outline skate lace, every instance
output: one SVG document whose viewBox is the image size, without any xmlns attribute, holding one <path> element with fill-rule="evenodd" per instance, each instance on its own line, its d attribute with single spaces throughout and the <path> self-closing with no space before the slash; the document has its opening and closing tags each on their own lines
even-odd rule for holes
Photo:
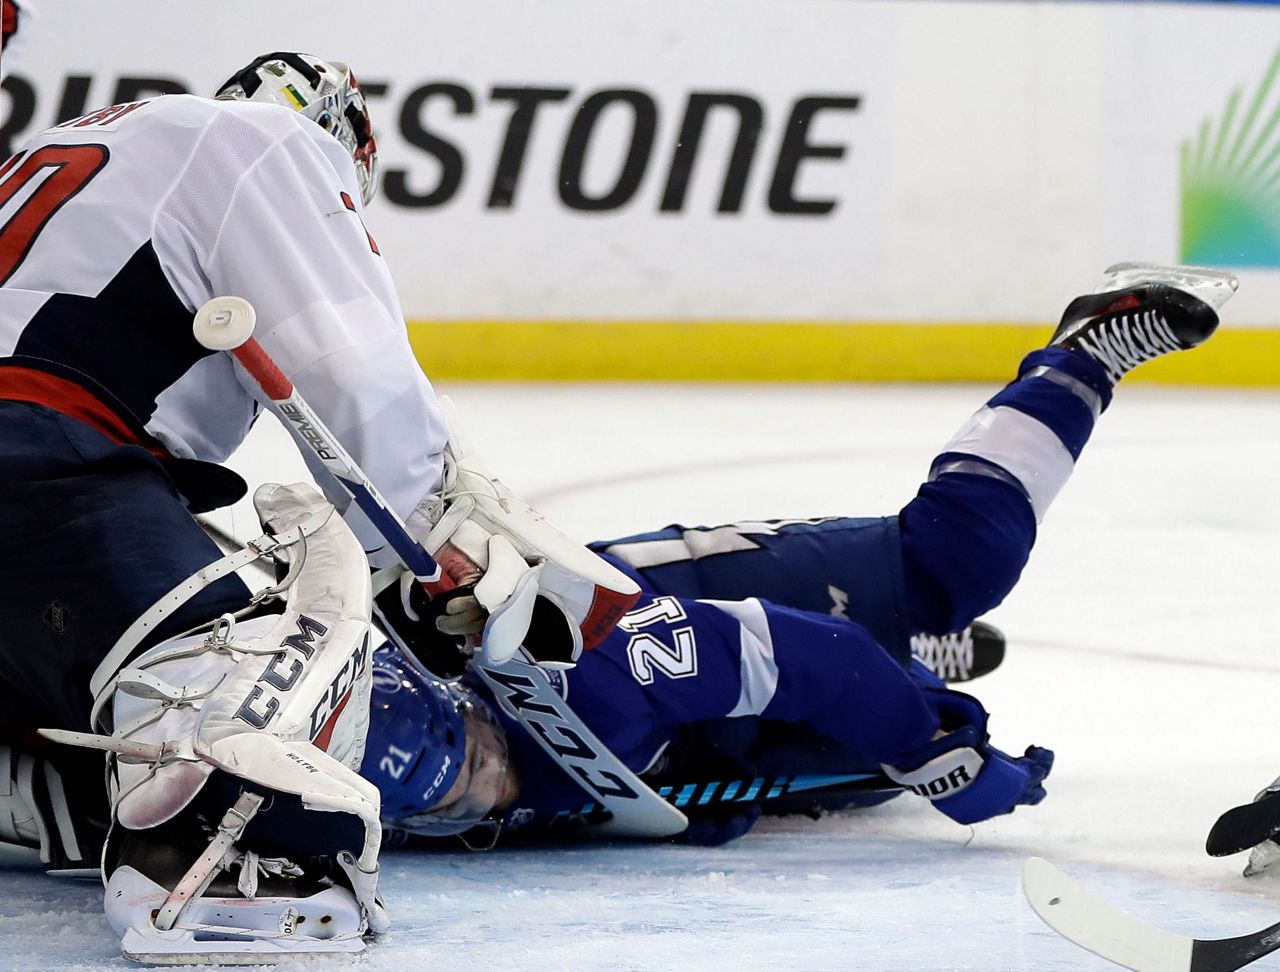
<svg viewBox="0 0 1280 972">
<path fill-rule="evenodd" d="M 918 634 L 911 637 L 911 652 L 936 675 L 945 680 L 959 680 L 967 678 L 973 666 L 974 647 L 971 628 L 966 627 L 963 631 L 941 635 L 929 634 Z"/>
<path fill-rule="evenodd" d="M 263 857 L 251 850 L 242 850 L 236 849 L 234 860 L 223 863 L 223 868 L 228 871 L 238 863 L 240 871 L 236 887 L 247 900 L 257 897 L 258 882 L 261 876 L 298 878 L 304 876 L 304 870 L 285 857 Z"/>
<path fill-rule="evenodd" d="M 1171 330 L 1165 318 L 1151 309 L 1135 315 L 1124 314 L 1104 319 L 1091 328 L 1086 328 L 1078 339 L 1078 345 L 1103 365 L 1112 380 L 1116 381 L 1137 365 L 1183 347 Z"/>
</svg>

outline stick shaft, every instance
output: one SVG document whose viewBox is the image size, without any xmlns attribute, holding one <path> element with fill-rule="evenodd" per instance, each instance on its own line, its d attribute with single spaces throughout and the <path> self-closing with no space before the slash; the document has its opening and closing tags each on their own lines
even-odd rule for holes
<svg viewBox="0 0 1280 972">
<path fill-rule="evenodd" d="M 312 409 L 256 339 L 252 337 L 231 352 L 274 404 L 296 437 L 301 440 L 341 484 L 361 510 L 420 582 L 431 583 L 441 580 L 441 568 L 427 551 L 410 533 L 404 522 L 390 506 L 333 434 Z"/>
<path fill-rule="evenodd" d="M 903 789 L 881 773 L 859 773 L 832 775 L 805 775 L 745 778 L 658 786 L 655 790 L 663 800 L 680 809 L 692 809 L 736 803 L 760 803 L 767 806 L 782 800 L 797 801 L 809 798 L 816 800 L 849 797 L 862 793 L 893 792 Z M 592 802 L 565 814 L 564 817 L 581 818 L 589 822 L 608 813 L 607 807 L 601 802 Z"/>
</svg>

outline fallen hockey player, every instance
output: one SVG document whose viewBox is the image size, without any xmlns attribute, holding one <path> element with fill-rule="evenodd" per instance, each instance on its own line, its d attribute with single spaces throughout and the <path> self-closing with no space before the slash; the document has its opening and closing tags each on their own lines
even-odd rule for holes
<svg viewBox="0 0 1280 972">
<path fill-rule="evenodd" d="M 735 530 L 666 530 L 596 546 L 648 590 L 611 636 L 561 675 L 561 685 L 585 722 L 636 772 L 696 783 L 746 774 L 875 773 L 925 796 L 955 821 L 975 822 L 1042 799 L 1052 754 L 1035 746 L 1014 758 L 989 745 L 982 706 L 908 665 L 910 631 L 957 629 L 1008 593 L 1029 553 L 1038 519 L 1064 483 L 1117 379 L 1138 362 L 1206 339 L 1218 322 L 1214 307 L 1231 287 L 1208 273 L 1138 269 L 1112 274 L 1115 291 L 1074 301 L 1049 348 L 1029 355 L 1017 379 L 968 422 L 933 464 L 931 478 L 898 517 L 741 525 Z M 582 793 L 467 676 L 453 685 L 431 681 L 385 651 L 371 679 L 367 664 L 368 578 L 359 545 L 316 493 L 276 487 L 259 493 L 259 509 L 274 534 L 254 543 L 243 563 L 276 547 L 286 551 L 285 614 L 219 619 L 211 629 L 161 643 L 117 670 L 97 696 L 95 719 L 111 736 L 54 736 L 112 751 L 116 760 L 108 912 L 132 956 L 190 961 L 193 952 L 352 949 L 386 922 L 376 892 L 377 812 L 398 829 L 429 835 L 463 834 L 473 844 L 577 817 L 599 820 L 609 807 L 585 807 Z M 402 642 L 436 669 L 473 669 L 485 661 L 459 650 L 493 618 L 466 589 L 422 603 L 413 584 L 385 586 L 381 602 Z M 703 788 L 682 836 L 715 843 L 744 833 L 773 794 L 752 792 L 753 781 L 731 795 Z M 456 442 L 450 446 L 440 501 L 450 511 L 477 485 L 501 490 Z M 220 574 L 215 564 L 148 612 L 113 650 L 131 656 L 130 639 L 163 619 Z M 17 801 L 46 844 L 59 839 L 67 804 L 26 804 Z M 849 592 L 847 619 L 829 614 L 832 585 Z M 362 766 L 382 794 L 350 772 L 368 731 Z M 734 533 L 756 535 L 752 549 L 716 546 Z M 562 612 L 544 612 L 532 627 L 571 625 Z M 440 519 L 464 543 L 467 523 Z M 575 740 L 562 736 L 551 748 L 568 753 Z"/>
<path fill-rule="evenodd" d="M 592 546 L 638 582 L 644 595 L 603 644 L 561 675 L 561 691 L 588 727 L 632 770 L 681 805 L 689 820 L 683 839 L 716 844 L 743 835 L 766 806 L 804 807 L 805 796 L 772 791 L 798 774 L 849 777 L 833 799 L 848 803 L 864 785 L 884 796 L 911 789 L 960 824 L 975 823 L 1042 799 L 1053 753 L 1034 745 L 1016 757 L 991 746 L 984 707 L 973 697 L 949 689 L 908 654 L 911 631 L 958 631 L 1008 595 L 1028 558 L 1040 520 L 1069 476 L 1118 379 L 1140 362 L 1203 342 L 1218 324 L 1216 309 L 1235 291 L 1235 279 L 1216 271 L 1131 264 L 1110 269 L 1102 292 L 1072 301 L 1048 347 L 1026 356 L 1015 379 L 971 418 L 933 461 L 928 480 L 896 517 L 759 522 L 695 529 L 675 527 Z M 380 650 L 373 692 L 373 719 L 362 771 L 382 792 L 383 818 L 393 830 L 430 837 L 460 834 L 469 846 L 486 847 L 509 835 L 529 837 L 608 819 L 607 798 L 602 808 L 511 715 L 523 705 L 519 691 L 493 692 L 470 673 L 449 684 L 424 676 L 407 656 L 453 677 L 465 670 L 456 639 L 479 633 L 485 614 L 462 593 L 427 604 L 404 586 L 381 593 L 379 603 L 402 648 Z M 472 459 L 454 442 L 446 455 L 446 469 L 465 468 Z M 832 611 L 832 589 L 842 592 L 840 617 Z"/>
</svg>

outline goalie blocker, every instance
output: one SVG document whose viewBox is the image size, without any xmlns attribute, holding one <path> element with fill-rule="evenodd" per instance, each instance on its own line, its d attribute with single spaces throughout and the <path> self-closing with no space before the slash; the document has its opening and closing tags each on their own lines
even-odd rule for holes
<svg viewBox="0 0 1280 972">
<path fill-rule="evenodd" d="M 174 639 L 147 650 L 118 671 L 97 674 L 106 683 L 95 702 L 95 722 L 111 735 L 45 731 L 57 741 L 106 750 L 110 755 L 113 823 L 103 858 L 107 916 L 130 959 L 167 963 L 217 962 L 263 963 L 297 953 L 360 952 L 366 935 L 387 928 L 387 916 L 377 894 L 380 798 L 377 789 L 358 775 L 368 729 L 371 683 L 369 574 L 359 542 L 330 505 L 308 486 L 268 486 L 259 489 L 254 501 L 269 533 L 178 586 L 134 625 L 146 630 L 220 575 L 268 554 L 284 554 L 289 568 L 282 582 L 257 594 L 241 620 L 226 614 L 208 630 Z M 283 614 L 257 614 L 260 603 L 287 591 Z M 132 627 L 111 655 L 128 657 Z"/>
</svg>

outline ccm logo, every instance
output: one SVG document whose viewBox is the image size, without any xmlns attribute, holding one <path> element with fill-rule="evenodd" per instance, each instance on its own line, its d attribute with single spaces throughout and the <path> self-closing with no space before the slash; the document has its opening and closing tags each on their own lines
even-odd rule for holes
<svg viewBox="0 0 1280 972">
<path fill-rule="evenodd" d="M 367 633 L 361 643 L 353 652 L 312 711 L 310 722 L 310 736 L 319 747 L 327 750 L 329 737 L 325 732 L 326 728 L 332 733 L 332 723 L 345 704 L 360 675 L 368 667 L 369 641 Z"/>
<path fill-rule="evenodd" d="M 482 667 L 482 672 L 500 705 L 511 715 L 518 718 L 544 749 L 566 768 L 578 777 L 581 784 L 602 803 L 610 798 L 639 799 L 639 794 L 623 778 L 601 765 L 605 758 L 592 747 L 592 738 L 582 734 L 559 713 L 554 704 L 536 698 L 540 688 L 526 675 Z"/>
<path fill-rule="evenodd" d="M 304 670 L 305 664 L 316 651 L 316 638 L 325 634 L 328 630 L 326 626 L 308 617 L 299 615 L 298 632 L 285 638 L 249 694 L 236 711 L 235 717 L 256 729 L 264 729 L 280 707 L 279 695 L 286 693 L 294 686 Z M 260 703 L 265 693 L 270 694 Z"/>
</svg>

